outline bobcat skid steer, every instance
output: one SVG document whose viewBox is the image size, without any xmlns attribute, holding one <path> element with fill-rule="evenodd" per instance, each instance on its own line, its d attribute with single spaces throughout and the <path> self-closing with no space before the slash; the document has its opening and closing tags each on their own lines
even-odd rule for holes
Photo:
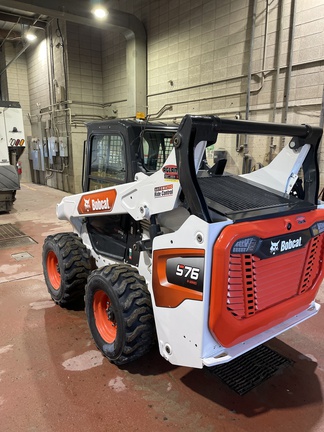
<svg viewBox="0 0 324 432">
<path fill-rule="evenodd" d="M 97 347 L 113 363 L 120 365 L 139 358 L 157 341 L 161 355 L 173 364 L 200 368 L 228 362 L 316 314 L 320 306 L 314 300 L 323 278 L 324 203 L 318 202 L 319 176 L 317 152 L 323 130 L 316 127 L 263 123 L 186 115 L 179 127 L 119 120 L 89 124 L 84 161 L 83 193 L 65 197 L 57 208 L 57 218 L 70 221 L 74 231 L 47 237 L 43 249 L 43 264 L 46 283 L 53 300 L 62 307 L 71 307 L 83 297 L 89 327 Z M 290 141 L 269 165 L 249 174 L 236 176 L 224 173 L 219 166 L 207 167 L 204 158 L 206 147 L 220 141 L 224 133 L 281 136 L 290 136 Z"/>
</svg>

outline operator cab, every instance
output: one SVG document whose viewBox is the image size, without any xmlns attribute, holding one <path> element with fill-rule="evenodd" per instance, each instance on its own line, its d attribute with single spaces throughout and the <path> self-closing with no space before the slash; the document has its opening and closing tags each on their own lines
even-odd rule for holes
<svg viewBox="0 0 324 432">
<path fill-rule="evenodd" d="M 137 172 L 143 172 L 149 175 L 161 168 L 173 148 L 173 137 L 177 130 L 177 125 L 169 125 L 162 123 L 138 122 L 130 120 L 113 120 L 109 121 L 88 123 L 88 138 L 84 145 L 83 176 L 82 182 L 83 188 L 83 192 L 86 192 L 133 181 Z"/>
<path fill-rule="evenodd" d="M 173 149 L 173 138 L 178 128 L 176 125 L 168 125 L 164 123 L 139 122 L 131 120 L 111 120 L 107 121 L 88 123 L 88 136 L 84 146 L 83 163 L 83 175 L 82 179 L 83 193 L 134 181 L 136 173 L 141 172 L 150 175 L 160 169 Z M 117 260 L 124 260 L 133 264 L 137 264 L 139 252 L 132 247 L 141 240 L 143 229 L 143 223 L 137 222 L 128 214 L 122 215 L 114 215 L 90 217 L 86 218 L 87 229 L 94 249 L 98 254 Z"/>
</svg>

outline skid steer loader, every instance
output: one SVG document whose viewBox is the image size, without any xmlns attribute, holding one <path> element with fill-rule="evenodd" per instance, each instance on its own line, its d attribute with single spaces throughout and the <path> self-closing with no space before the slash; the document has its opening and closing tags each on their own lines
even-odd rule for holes
<svg viewBox="0 0 324 432">
<path fill-rule="evenodd" d="M 139 358 L 157 341 L 161 355 L 173 364 L 200 368 L 228 362 L 316 314 L 320 307 L 315 298 L 323 278 L 324 203 L 318 201 L 319 175 L 317 152 L 323 130 L 315 127 L 222 119 L 212 116 L 194 116 L 186 115 L 178 127 L 154 123 L 119 120 L 89 123 L 84 156 L 83 193 L 65 197 L 57 207 L 57 218 L 70 221 L 74 232 L 52 235 L 46 238 L 43 249 L 43 265 L 46 284 L 53 300 L 62 307 L 71 307 L 84 298 L 88 324 L 97 347 L 113 363 L 120 365 Z M 204 159 L 207 147 L 222 139 L 222 134 L 244 134 L 290 137 L 290 141 L 268 166 L 242 176 L 223 173 L 224 163 L 210 168 Z"/>
</svg>

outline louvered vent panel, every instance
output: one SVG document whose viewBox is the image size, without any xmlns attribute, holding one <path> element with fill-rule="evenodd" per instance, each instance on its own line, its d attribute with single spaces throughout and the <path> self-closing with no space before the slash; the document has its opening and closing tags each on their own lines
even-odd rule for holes
<svg viewBox="0 0 324 432">
<path fill-rule="evenodd" d="M 300 294 L 309 290 L 313 286 L 320 271 L 321 265 L 321 258 L 323 255 L 324 240 L 324 236 L 322 235 L 316 237 L 311 240 L 309 248 L 308 260 L 306 262 L 299 292 Z"/>
<path fill-rule="evenodd" d="M 299 295 L 312 288 L 318 276 L 322 265 L 321 260 L 324 244 L 324 236 L 322 235 L 314 238 L 310 241 L 307 247 L 266 259 L 261 259 L 252 255 L 231 254 L 230 258 L 228 280 L 227 303 L 227 308 L 236 318 L 240 319 L 247 318 L 252 315 L 286 300 L 294 296 Z"/>
</svg>

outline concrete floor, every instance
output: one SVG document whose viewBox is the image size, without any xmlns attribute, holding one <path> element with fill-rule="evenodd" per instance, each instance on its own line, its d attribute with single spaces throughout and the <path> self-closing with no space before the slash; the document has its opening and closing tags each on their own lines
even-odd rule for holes
<svg viewBox="0 0 324 432">
<path fill-rule="evenodd" d="M 70 224 L 56 220 L 55 205 L 64 196 L 63 192 L 32 184 L 23 184 L 11 214 L 0 214 L 0 224 L 11 223 L 37 242 L 26 246 L 16 246 L 0 250 L 0 432 L 37 431 L 79 431 L 131 431 L 152 432 L 156 431 L 249 432 L 290 432 L 324 432 L 323 400 L 324 378 L 324 308 L 317 316 L 268 343 L 270 347 L 295 362 L 243 396 L 239 396 L 208 371 L 172 366 L 160 357 L 156 348 L 138 362 L 119 368 L 111 364 L 97 351 L 91 338 L 83 311 L 68 311 L 54 305 L 49 296 L 43 278 L 41 263 L 41 252 L 43 240 L 47 234 L 70 230 Z M 18 261 L 12 255 L 27 252 L 32 256 Z M 323 288 L 317 299 L 324 304 Z"/>
</svg>

